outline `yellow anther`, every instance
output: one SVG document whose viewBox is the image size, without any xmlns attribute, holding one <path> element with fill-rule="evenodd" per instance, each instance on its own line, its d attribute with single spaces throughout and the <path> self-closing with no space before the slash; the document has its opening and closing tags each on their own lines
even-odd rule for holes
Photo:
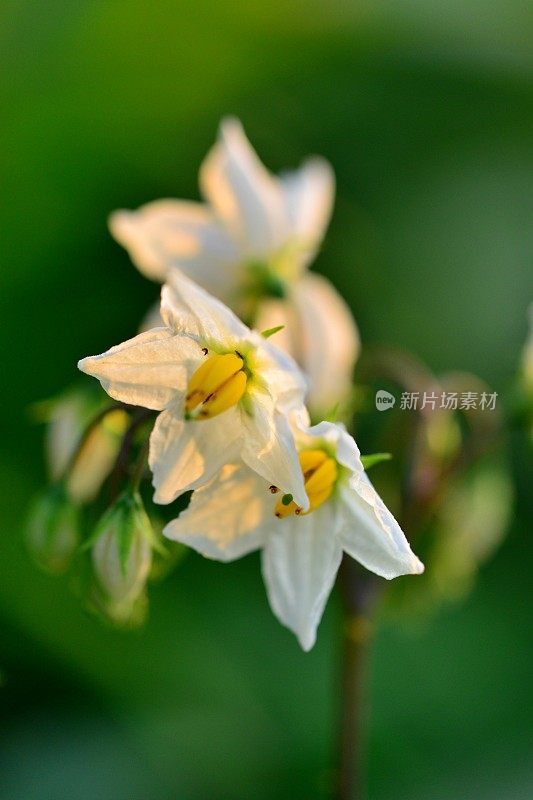
<svg viewBox="0 0 533 800">
<path fill-rule="evenodd" d="M 247 377 L 243 370 L 244 362 L 242 358 L 232 353 L 211 356 L 194 372 L 188 384 L 185 405 L 186 417 L 190 419 L 204 420 L 216 416 L 239 402 L 246 389 Z"/>
<path fill-rule="evenodd" d="M 335 460 L 331 458 L 326 458 L 323 463 L 319 466 L 310 474 L 306 475 L 305 486 L 307 492 L 309 496 L 321 494 L 326 489 L 332 489 L 337 477 L 337 465 Z"/>
<path fill-rule="evenodd" d="M 230 378 L 204 400 L 201 405 L 201 409 L 197 419 L 207 419 L 222 413 L 238 403 L 246 390 L 247 378 L 243 371 L 239 371 Z"/>
<path fill-rule="evenodd" d="M 305 477 L 307 473 L 311 473 L 319 467 L 327 458 L 327 454 L 322 450 L 309 450 L 300 452 L 299 456 L 300 466 Z"/>
<path fill-rule="evenodd" d="M 275 514 L 278 518 L 284 518 L 293 514 L 297 515 L 310 513 L 324 503 L 332 495 L 338 475 L 338 466 L 336 460 L 322 450 L 309 450 L 300 452 L 299 457 L 300 464 L 304 478 L 304 485 L 310 502 L 310 506 L 307 512 L 302 512 L 302 510 L 289 496 L 285 495 L 276 503 Z"/>
</svg>

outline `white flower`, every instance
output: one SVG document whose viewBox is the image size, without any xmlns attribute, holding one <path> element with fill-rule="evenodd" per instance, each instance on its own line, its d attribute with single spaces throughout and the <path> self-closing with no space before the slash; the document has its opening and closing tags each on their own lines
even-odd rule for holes
<svg viewBox="0 0 533 800">
<path fill-rule="evenodd" d="M 258 279 L 257 268 L 264 268 L 266 279 L 270 270 L 274 279 L 291 280 L 300 275 L 313 258 L 322 239 L 331 214 L 334 190 L 334 177 L 330 165 L 322 158 L 311 158 L 300 169 L 277 178 L 268 172 L 255 153 L 237 119 L 229 118 L 221 122 L 219 139 L 206 158 L 200 170 L 200 188 L 208 204 L 167 199 L 147 204 L 136 211 L 117 211 L 110 217 L 110 229 L 117 240 L 127 248 L 136 266 L 149 278 L 164 282 L 171 268 L 177 267 L 214 294 L 232 304 L 237 300 L 235 293 L 241 292 L 245 283 Z"/>
<path fill-rule="evenodd" d="M 207 203 L 203 204 L 169 199 L 152 202 L 135 211 L 117 211 L 110 217 L 110 229 L 117 240 L 126 247 L 136 266 L 149 278 L 164 281 L 172 268 L 179 268 L 213 294 L 222 299 L 242 317 L 253 321 L 254 327 L 262 330 L 282 323 L 287 333 L 276 344 L 294 357 L 309 377 L 309 406 L 318 418 L 344 398 L 349 390 L 353 367 L 359 351 L 358 332 L 350 311 L 333 286 L 324 278 L 306 272 L 322 240 L 331 215 L 334 193 L 334 176 L 330 165 L 322 158 L 310 158 L 298 170 L 276 177 L 267 171 L 252 148 L 238 119 L 226 119 L 221 123 L 219 140 L 205 159 L 200 171 L 200 186 Z M 270 323 L 273 316 L 280 321 Z"/>
<path fill-rule="evenodd" d="M 156 502 L 168 503 L 184 492 L 205 483 L 228 461 L 241 459 L 270 482 L 276 476 L 284 491 L 290 492 L 306 507 L 307 500 L 287 412 L 301 405 L 305 387 L 302 377 L 294 362 L 238 320 L 230 310 L 176 270 L 163 288 L 161 312 L 166 326 L 142 333 L 98 356 L 83 359 L 79 364 L 81 370 L 97 377 L 108 394 L 123 402 L 161 411 L 151 436 L 149 461 L 153 472 Z"/>
<path fill-rule="evenodd" d="M 374 573 L 389 579 L 405 574 L 423 572 L 423 566 L 411 550 L 403 532 L 372 486 L 363 468 L 356 443 L 340 425 L 324 422 L 297 434 L 300 462 L 310 503 L 307 514 L 294 500 L 278 491 L 275 481 L 270 485 L 244 465 L 227 464 L 210 483 L 194 493 L 188 508 L 163 530 L 167 537 L 188 544 L 207 557 L 223 561 L 232 560 L 262 547 L 262 569 L 270 604 L 278 619 L 296 634 L 303 648 L 308 651 L 315 642 L 317 629 L 344 551 Z"/>
</svg>

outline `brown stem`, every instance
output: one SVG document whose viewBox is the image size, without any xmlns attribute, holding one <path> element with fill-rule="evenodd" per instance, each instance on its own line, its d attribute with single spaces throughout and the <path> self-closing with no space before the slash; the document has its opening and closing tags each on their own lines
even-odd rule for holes
<svg viewBox="0 0 533 800">
<path fill-rule="evenodd" d="M 345 555 L 339 571 L 344 608 L 342 643 L 341 704 L 339 712 L 340 719 L 338 779 L 335 795 L 336 800 L 361 800 L 364 795 L 363 760 L 365 743 L 363 737 L 363 721 L 365 714 L 365 702 L 364 683 L 367 648 L 371 632 L 370 614 L 373 606 L 378 585 L 373 575 L 363 573 L 355 562 Z"/>
<path fill-rule="evenodd" d="M 118 492 L 121 481 L 128 469 L 128 465 L 130 453 L 134 440 L 135 434 L 140 425 L 158 412 L 141 407 L 137 407 L 133 415 L 131 423 L 124 436 L 109 482 L 110 502 L 114 502 L 118 496 Z"/>
</svg>

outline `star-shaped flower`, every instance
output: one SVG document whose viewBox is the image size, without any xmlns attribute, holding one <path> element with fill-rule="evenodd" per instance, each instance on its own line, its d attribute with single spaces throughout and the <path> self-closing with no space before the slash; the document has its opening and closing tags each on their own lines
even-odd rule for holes
<svg viewBox="0 0 533 800">
<path fill-rule="evenodd" d="M 325 422 L 296 433 L 300 465 L 310 503 L 307 511 L 292 497 L 280 491 L 275 480 L 270 484 L 242 464 L 227 464 L 209 483 L 193 494 L 189 507 L 163 530 L 167 537 L 187 544 L 209 558 L 230 561 L 262 547 L 262 569 L 270 605 L 277 618 L 296 634 L 303 649 L 309 650 L 315 642 L 317 629 L 344 551 L 374 573 L 388 579 L 410 573 L 421 573 L 424 567 L 412 551 L 401 529 L 376 492 L 365 473 L 357 446 L 341 425 Z"/>
<path fill-rule="evenodd" d="M 221 122 L 219 140 L 210 151 L 200 168 L 200 187 L 207 204 L 168 199 L 152 202 L 134 211 L 117 211 L 110 217 L 110 228 L 116 239 L 127 248 L 136 266 L 148 277 L 163 282 L 173 266 L 179 268 L 216 296 L 233 305 L 241 298 L 246 284 L 266 281 L 272 291 L 282 289 L 282 282 L 293 280 L 303 272 L 313 258 L 322 239 L 331 214 L 334 190 L 334 175 L 328 162 L 318 157 L 309 159 L 298 170 L 276 177 L 265 168 L 247 139 L 240 122 L 233 117 Z"/>
<path fill-rule="evenodd" d="M 301 405 L 306 385 L 296 365 L 261 336 L 241 323 L 230 310 L 176 270 L 162 290 L 161 313 L 165 326 L 142 333 L 100 355 L 86 358 L 79 362 L 79 369 L 98 378 L 109 395 L 122 402 L 160 411 L 151 436 L 149 460 L 153 474 L 156 502 L 168 503 L 182 493 L 205 483 L 228 461 L 240 459 L 270 482 L 276 478 L 285 491 L 290 492 L 307 508 L 308 501 L 287 413 Z"/>
<path fill-rule="evenodd" d="M 134 211 L 117 211 L 110 217 L 110 229 L 117 240 L 126 247 L 134 263 L 149 278 L 164 281 L 172 268 L 179 268 L 260 330 L 280 324 L 285 325 L 285 334 L 276 344 L 296 359 L 309 379 L 309 405 L 317 418 L 346 396 L 350 388 L 353 366 L 359 352 L 359 338 L 352 314 L 328 279 L 306 272 L 322 240 L 331 215 L 334 193 L 334 174 L 328 162 L 317 157 L 308 160 L 297 170 L 276 177 L 264 167 L 247 139 L 239 120 L 228 118 L 221 122 L 219 139 L 206 158 L 200 170 L 200 186 L 206 204 L 169 199 L 152 202 Z"/>
</svg>

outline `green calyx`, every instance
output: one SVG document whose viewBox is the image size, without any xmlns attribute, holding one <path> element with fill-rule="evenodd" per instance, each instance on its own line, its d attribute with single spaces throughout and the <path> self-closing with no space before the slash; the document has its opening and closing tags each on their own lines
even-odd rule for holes
<svg viewBox="0 0 533 800">
<path fill-rule="evenodd" d="M 268 297 L 283 299 L 286 295 L 285 284 L 269 264 L 262 262 L 251 262 L 247 267 L 249 278 L 249 293 L 257 298 Z"/>
<path fill-rule="evenodd" d="M 84 550 L 90 549 L 101 536 L 112 531 L 117 540 L 120 570 L 126 576 L 129 557 L 135 537 L 139 535 L 143 537 L 150 543 L 151 547 L 164 556 L 168 555 L 167 551 L 156 536 L 149 518 L 139 493 L 128 489 L 116 501 L 102 516 L 93 533 L 85 543 L 83 547 Z"/>
<path fill-rule="evenodd" d="M 380 463 L 386 461 L 390 461 L 392 458 L 392 454 L 388 453 L 375 453 L 361 456 L 361 461 L 365 470 L 367 470 Z"/>
</svg>

